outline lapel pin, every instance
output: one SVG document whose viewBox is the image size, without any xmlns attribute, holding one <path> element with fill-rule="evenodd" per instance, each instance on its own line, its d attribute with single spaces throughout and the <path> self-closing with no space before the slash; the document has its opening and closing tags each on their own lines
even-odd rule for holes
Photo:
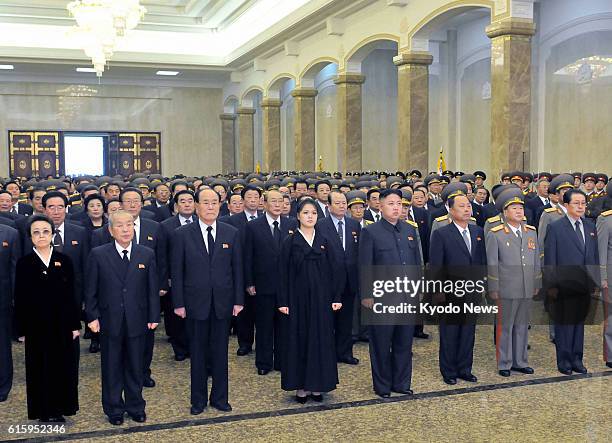
<svg viewBox="0 0 612 443">
<path fill-rule="evenodd" d="M 3 247 L 8 248 L 9 246 L 9 245 L 8 241 L 3 241 L 2 244 Z"/>
<path fill-rule="evenodd" d="M 150 235 L 148 235 L 147 238 L 148 241 L 153 241 L 153 237 Z"/>
<path fill-rule="evenodd" d="M 61 267 L 61 262 L 55 261 L 57 262 L 54 262 L 55 267 Z"/>
<path fill-rule="evenodd" d="M 413 241 L 414 240 L 412 236 L 408 236 L 408 240 L 411 241 Z"/>
<path fill-rule="evenodd" d="M 145 269 L 145 265 L 143 264 L 139 264 L 138 267 L 140 269 Z"/>
<path fill-rule="evenodd" d="M 227 243 L 223 243 L 222 246 L 223 249 L 227 249 L 229 248 L 229 244 Z"/>
<path fill-rule="evenodd" d="M 72 240 L 71 244 L 74 246 L 78 245 L 79 244 L 77 240 Z"/>
</svg>

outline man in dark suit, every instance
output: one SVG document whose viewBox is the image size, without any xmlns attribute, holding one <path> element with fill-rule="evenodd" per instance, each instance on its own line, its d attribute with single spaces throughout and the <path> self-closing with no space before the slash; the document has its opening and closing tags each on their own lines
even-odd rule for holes
<svg viewBox="0 0 612 443">
<path fill-rule="evenodd" d="M 22 215 L 26 217 L 33 214 L 33 209 L 31 205 L 24 203 L 18 202 L 21 193 L 21 189 L 18 183 L 14 181 L 10 181 L 5 184 L 4 189 L 10 193 L 12 197 L 12 205 L 11 212 Z"/>
<path fill-rule="evenodd" d="M 297 205 L 299 198 L 303 196 L 308 194 L 308 182 L 304 179 L 299 179 L 295 182 L 293 199 L 291 202 L 291 209 L 289 215 L 296 218 L 297 212 Z"/>
<path fill-rule="evenodd" d="M 154 189 L 155 198 L 152 204 L 142 208 L 145 210 L 154 213 L 154 220 L 160 223 L 173 216 L 173 201 L 170 194 L 170 190 L 166 184 L 162 183 L 157 183 Z"/>
<path fill-rule="evenodd" d="M 545 283 L 550 304 L 549 309 L 554 321 L 556 355 L 558 371 L 565 375 L 571 375 L 572 371 L 585 374 L 587 370 L 583 365 L 584 323 L 589 310 L 591 297 L 596 287 L 600 284 L 599 271 L 599 254 L 596 228 L 591 220 L 584 218 L 587 196 L 580 190 L 570 189 L 563 196 L 563 204 L 567 211 L 564 217 L 548 225 L 544 245 Z"/>
<path fill-rule="evenodd" d="M 368 189 L 367 196 L 367 208 L 364 213 L 364 219 L 369 221 L 376 222 L 380 220 L 382 216 L 380 212 L 380 200 L 379 202 L 380 194 L 380 190 L 376 188 Z"/>
<path fill-rule="evenodd" d="M 241 245 L 244 245 L 246 240 L 246 226 L 248 222 L 253 221 L 262 216 L 263 212 L 258 210 L 260 200 L 262 193 L 260 189 L 252 185 L 248 185 L 241 190 L 241 194 L 244 204 L 244 211 L 240 213 L 229 216 L 220 217 L 218 221 L 231 225 L 239 231 Z M 254 339 L 255 318 L 254 301 L 253 297 L 246 297 L 244 308 L 236 318 L 236 332 L 238 344 L 237 356 L 243 356 L 248 355 L 252 350 Z"/>
<path fill-rule="evenodd" d="M 331 190 L 331 183 L 327 180 L 319 180 L 314 184 L 314 189 L 316 196 L 316 206 L 318 218 L 316 219 L 320 220 L 325 217 L 329 216 L 328 201 L 328 196 Z"/>
<path fill-rule="evenodd" d="M 452 222 L 433 231 L 430 242 L 429 264 L 433 279 L 444 282 L 449 281 L 483 281 L 486 276 L 486 257 L 484 231 L 479 225 L 469 224 L 472 209 L 471 203 L 463 191 L 457 190 L 448 196 L 447 203 Z M 459 314 L 442 316 L 440 320 L 440 348 L 439 366 L 445 383 L 455 385 L 458 378 L 471 382 L 477 382 L 477 377 L 472 374 L 473 352 L 475 337 L 475 319 L 463 311 Z M 436 295 L 436 302 L 455 305 L 461 308 L 467 303 L 478 303 L 483 295 L 476 292 L 460 296 L 453 293 Z"/>
<path fill-rule="evenodd" d="M 402 192 L 397 189 L 387 189 L 380 193 L 381 212 L 382 216 L 381 221 L 368 225 L 362 229 L 359 241 L 359 264 L 363 272 L 371 272 L 374 280 L 378 280 L 378 273 L 384 268 L 391 266 L 402 270 L 403 276 L 411 280 L 417 280 L 421 278 L 422 261 L 418 243 L 417 230 L 413 225 L 400 220 L 402 207 Z M 361 301 L 363 306 L 373 310 L 369 320 L 369 347 L 372 370 L 373 387 L 376 394 L 387 399 L 392 392 L 411 395 L 412 357 L 412 348 L 415 317 L 389 314 L 375 315 L 379 312 L 375 308 L 372 287 L 368 288 L 361 287 Z M 397 305 L 401 303 L 411 303 L 410 297 L 400 294 L 394 294 L 382 299 L 384 305 Z M 395 276 L 386 275 L 385 280 Z"/>
<path fill-rule="evenodd" d="M 134 226 L 133 217 L 125 211 L 117 211 L 110 216 L 108 229 L 112 234 L 114 241 L 93 249 L 89 258 L 87 272 L 87 284 L 85 294 L 85 305 L 89 326 L 93 332 L 100 332 L 102 379 L 102 398 L 103 410 L 112 425 L 122 425 L 125 411 L 136 422 L 146 422 L 145 401 L 142 396 L 145 347 L 147 331 L 155 329 L 159 323 L 160 313 L 158 281 L 156 273 L 155 253 L 150 249 L 134 243 Z M 112 278 L 108 277 L 110 267 Z"/>
<path fill-rule="evenodd" d="M 244 306 L 245 289 L 243 277 L 243 266 L 239 232 L 234 227 L 217 221 L 220 204 L 220 196 L 212 189 L 202 189 L 195 194 L 198 222 L 177 229 L 173 234 L 171 258 L 172 298 L 176 314 L 186 319 L 191 358 L 191 415 L 197 415 L 202 413 L 208 402 L 208 365 L 213 379 L 209 403 L 218 410 L 226 412 L 233 410 L 228 401 L 228 345 L 230 320 L 232 315 L 237 316 Z"/>
<path fill-rule="evenodd" d="M 265 195 L 265 215 L 253 221 L 246 224 L 244 254 L 244 278 L 248 298 L 253 299 L 255 304 L 256 350 L 256 365 L 259 375 L 265 375 L 273 369 L 280 369 L 280 353 L 281 347 L 279 323 L 280 319 L 276 304 L 279 286 L 279 278 L 278 273 L 282 240 L 297 229 L 297 221 L 292 218 L 281 216 L 283 201 L 283 196 L 278 190 L 269 190 Z"/>
<path fill-rule="evenodd" d="M 157 281 L 158 288 L 165 286 L 168 277 L 167 270 L 167 255 L 165 249 L 164 233 L 159 224 L 153 220 L 141 217 L 144 197 L 138 188 L 126 188 L 120 193 L 121 208 L 132 215 L 134 223 L 135 240 L 136 244 L 150 248 L 155 253 Z M 144 380 L 144 386 L 150 388 L 155 386 L 155 381 L 151 375 L 151 364 L 153 356 L 155 335 L 155 329 L 147 330 L 145 347 L 144 366 L 145 375 Z M 104 229 L 99 229 L 93 232 L 92 241 L 92 248 L 107 243 L 112 242 L 112 237 L 109 230 Z M 159 296 L 165 296 L 165 290 L 160 290 Z"/>
<path fill-rule="evenodd" d="M 13 376 L 13 364 L 11 346 L 12 324 L 11 320 L 13 301 L 13 293 L 16 264 L 21 252 L 20 236 L 17 230 L 4 225 L 0 225 L 0 285 L 3 289 L 0 292 L 0 402 L 5 402 L 12 386 Z"/>
<path fill-rule="evenodd" d="M 172 303 L 170 279 L 167 279 L 161 289 L 167 291 L 165 295 L 161 297 L 161 303 L 164 314 L 164 322 L 169 341 L 172 346 L 175 356 L 175 361 L 183 361 L 189 354 L 188 342 L 185 327 L 185 321 L 174 313 L 174 307 Z M 166 243 L 165 249 L 167 258 L 166 263 L 170 265 L 171 238 L 175 230 L 180 227 L 197 221 L 197 217 L 194 214 L 195 209 L 194 202 L 194 194 L 189 190 L 181 190 L 174 195 L 173 202 L 177 209 L 177 215 L 163 221 L 160 225 L 164 231 L 164 240 Z M 169 268 L 167 276 L 171 275 Z"/>
<path fill-rule="evenodd" d="M 358 293 L 359 285 L 358 258 L 359 239 L 361 228 L 358 222 L 346 216 L 347 208 L 347 202 L 346 195 L 338 191 L 331 191 L 328 196 L 330 216 L 318 221 L 316 228 L 330 240 L 331 255 L 339 272 L 334 278 L 340 279 L 341 297 L 342 308 L 335 312 L 335 330 L 336 354 L 338 362 L 354 365 L 359 363 L 358 359 L 353 356 L 352 324 L 353 319 L 354 303 Z"/>
</svg>

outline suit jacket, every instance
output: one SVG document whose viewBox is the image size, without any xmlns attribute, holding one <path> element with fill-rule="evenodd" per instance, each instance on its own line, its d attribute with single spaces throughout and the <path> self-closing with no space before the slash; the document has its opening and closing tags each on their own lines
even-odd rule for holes
<svg viewBox="0 0 612 443">
<path fill-rule="evenodd" d="M 373 211 L 369 208 L 367 208 L 364 212 L 364 219 L 367 220 L 374 222 L 376 221 L 374 217 L 374 215 Z M 379 221 L 382 217 L 380 210 L 379 212 Z"/>
<path fill-rule="evenodd" d="M 160 289 L 168 291 L 170 289 L 169 280 L 171 273 L 170 269 L 172 241 L 173 232 L 181 226 L 179 214 L 174 216 L 163 221 L 160 225 L 164 233 L 163 240 L 165 243 L 164 249 L 165 253 L 166 279 L 161 284 Z M 197 217 L 195 214 L 191 216 L 192 222 L 197 222 Z"/>
<path fill-rule="evenodd" d="M 152 213 L 154 215 L 153 219 L 159 223 L 173 216 L 172 209 L 173 203 L 169 203 L 158 207 L 155 201 L 151 205 L 145 206 L 142 209 Z"/>
<path fill-rule="evenodd" d="M 429 230 L 430 228 L 428 211 L 423 208 L 420 208 L 412 206 L 412 208 L 414 215 L 414 220 L 418 225 L 419 235 L 420 237 L 424 263 L 428 263 L 429 251 L 429 239 L 430 235 Z"/>
<path fill-rule="evenodd" d="M 199 222 L 195 222 L 179 228 L 173 233 L 171 259 L 172 299 L 175 308 L 185 307 L 187 318 L 198 320 L 208 320 L 213 303 L 217 319 L 226 319 L 231 318 L 234 305 L 244 305 L 244 295 L 245 289 L 243 275 L 242 250 L 238 230 L 232 226 L 221 222 L 217 222 L 215 243 L 213 253 L 212 262 L 206 249 Z"/>
<path fill-rule="evenodd" d="M 326 214 L 324 210 L 322 209 L 319 201 L 315 199 L 315 204 L 317 212 L 317 220 L 320 220 L 326 217 Z M 297 217 L 297 213 L 296 211 L 296 215 Z M 297 206 L 296 209 L 297 211 Z"/>
<path fill-rule="evenodd" d="M 244 277 L 245 287 L 255 286 L 257 294 L 277 294 L 280 282 L 280 277 L 278 273 L 280 266 L 279 262 L 281 251 L 282 240 L 297 230 L 298 225 L 295 219 L 284 216 L 279 217 L 279 228 L 281 232 L 281 244 L 276 245 L 266 215 L 246 224 L 245 231 L 245 242 L 243 251 L 244 263 Z"/>
<path fill-rule="evenodd" d="M 219 217 L 217 221 L 231 225 L 239 231 L 240 235 L 241 246 L 244 246 L 246 240 L 245 235 L 245 230 L 248 220 L 246 212 L 242 212 L 228 216 Z M 257 211 L 257 219 L 265 214 L 261 211 Z"/>
<path fill-rule="evenodd" d="M 473 202 L 471 202 L 472 210 L 472 214 L 473 216 L 476 220 L 476 224 L 479 226 L 483 227 L 485 223 L 484 214 L 484 210 L 483 206 Z"/>
<path fill-rule="evenodd" d="M 10 227 L 14 229 L 17 229 L 17 225 L 14 220 L 11 219 L 6 217 L 1 217 L 0 215 L 0 225 L 2 225 Z"/>
<path fill-rule="evenodd" d="M 599 258 L 601 276 L 601 281 L 607 280 L 609 284 L 612 282 L 609 276 L 612 275 L 612 210 L 604 212 L 598 217 L 596 226 L 597 231 Z"/>
<path fill-rule="evenodd" d="M 21 215 L 28 216 L 32 215 L 33 213 L 33 208 L 31 205 L 24 203 L 18 203 L 18 208 L 17 213 Z"/>
<path fill-rule="evenodd" d="M 340 278 L 344 280 L 338 286 L 343 294 L 347 284 L 353 294 L 357 294 L 359 289 L 359 269 L 358 265 L 359 253 L 359 239 L 361 232 L 361 227 L 359 223 L 348 217 L 344 216 L 344 249 L 334 224 L 333 215 L 318 221 L 316 227 L 316 232 L 320 232 L 328 238 L 328 242 L 330 246 L 330 257 L 333 262 L 335 267 L 341 272 L 333 278 Z"/>
<path fill-rule="evenodd" d="M 17 230 L 8 226 L 0 225 L 0 286 L 2 289 L 0 292 L 0 314 L 5 313 L 13 306 L 13 292 L 15 280 L 15 274 L 17 261 L 21 255 L 21 250 L 20 237 Z"/>
<path fill-rule="evenodd" d="M 160 317 L 160 301 L 154 252 L 150 249 L 133 243 L 128 271 L 124 276 L 121 267 L 121 257 L 118 253 L 114 242 L 92 249 L 88 262 L 87 273 L 87 283 L 85 293 L 85 312 L 89 322 L 99 318 L 101 331 L 112 336 L 119 336 L 122 331 L 122 324 L 125 316 L 126 322 L 127 336 L 136 337 L 144 334 L 148 331 L 147 323 L 159 323 Z"/>
<path fill-rule="evenodd" d="M 154 211 L 148 210 L 141 210 L 140 214 L 141 218 L 143 218 L 155 221 L 156 216 Z M 144 206 L 143 209 L 145 208 Z"/>
</svg>

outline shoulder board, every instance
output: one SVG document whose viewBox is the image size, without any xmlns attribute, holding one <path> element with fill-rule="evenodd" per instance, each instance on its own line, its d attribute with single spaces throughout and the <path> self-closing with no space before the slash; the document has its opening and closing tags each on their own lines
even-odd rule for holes
<svg viewBox="0 0 612 443">
<path fill-rule="evenodd" d="M 523 221 L 526 221 L 527 219 L 527 217 L 525 216 L 523 216 Z"/>
<path fill-rule="evenodd" d="M 536 228 L 535 227 L 531 225 L 525 224 L 525 226 L 528 230 L 529 229 L 536 231 Z"/>
<path fill-rule="evenodd" d="M 546 208 L 544 211 L 547 213 L 556 212 L 557 210 L 557 208 L 556 207 L 552 207 L 550 208 Z"/>
<path fill-rule="evenodd" d="M 610 216 L 612 215 L 612 209 L 609 210 L 601 213 L 600 215 L 605 217 Z"/>
<path fill-rule="evenodd" d="M 498 214 L 497 216 L 491 217 L 487 219 L 487 222 L 492 223 L 500 221 L 500 217 Z"/>
<path fill-rule="evenodd" d="M 448 215 L 443 215 L 445 216 L 442 216 L 435 218 L 435 221 L 441 222 L 446 220 L 448 219 Z"/>
<path fill-rule="evenodd" d="M 470 217 L 470 220 L 475 221 L 476 221 L 476 218 L 474 217 Z"/>
<path fill-rule="evenodd" d="M 375 222 L 366 219 L 365 222 L 366 226 L 374 223 Z"/>
<path fill-rule="evenodd" d="M 410 220 L 406 220 L 407 223 L 415 228 L 418 228 L 418 224 L 415 222 Z"/>
<path fill-rule="evenodd" d="M 490 232 L 497 232 L 504 229 L 504 225 L 499 225 L 497 226 L 496 226 L 490 229 Z"/>
</svg>

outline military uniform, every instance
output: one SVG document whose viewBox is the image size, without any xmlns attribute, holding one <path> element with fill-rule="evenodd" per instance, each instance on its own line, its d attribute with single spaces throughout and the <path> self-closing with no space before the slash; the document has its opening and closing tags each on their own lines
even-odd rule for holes
<svg viewBox="0 0 612 443">
<path fill-rule="evenodd" d="M 612 209 L 602 213 L 597 220 L 597 232 L 599 256 L 601 278 L 602 282 L 607 281 L 608 285 L 612 282 L 610 278 L 612 274 Z M 609 367 L 612 367 L 612 300 L 610 297 L 609 289 L 603 289 L 604 310 L 605 316 L 604 322 L 603 343 L 603 356 L 606 363 Z"/>
</svg>

